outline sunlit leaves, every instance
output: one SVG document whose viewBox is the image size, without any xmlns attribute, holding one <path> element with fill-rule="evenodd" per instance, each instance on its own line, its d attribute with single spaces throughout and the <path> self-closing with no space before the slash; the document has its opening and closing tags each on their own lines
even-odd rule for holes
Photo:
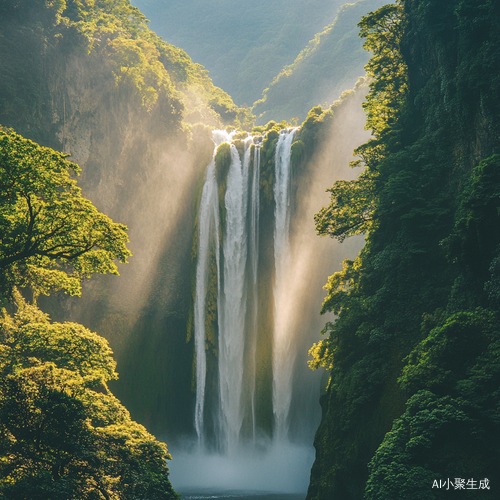
<svg viewBox="0 0 500 500">
<path fill-rule="evenodd" d="M 371 130 L 375 137 L 354 151 L 360 157 L 351 166 L 363 165 L 366 170 L 354 181 L 338 181 L 327 191 L 331 193 L 331 203 L 315 215 L 316 231 L 321 235 L 327 235 L 343 242 L 347 237 L 373 233 L 378 219 L 379 199 L 384 188 L 379 169 L 380 164 L 387 159 L 388 146 L 387 142 L 395 124 L 397 117 L 403 110 L 408 87 L 407 78 L 407 69 L 400 50 L 400 42 L 404 31 L 403 8 L 399 5 L 387 5 L 365 16 L 358 25 L 361 29 L 360 36 L 367 38 L 364 47 L 374 53 L 366 68 L 370 80 L 370 90 L 364 107 L 368 114 L 366 128 Z M 329 293 L 323 305 L 322 312 L 329 311 L 340 314 L 342 310 L 354 304 L 352 290 L 359 288 L 360 271 L 368 254 L 358 258 L 355 265 L 349 261 L 344 262 L 344 269 L 330 277 L 326 287 Z M 334 324 L 324 330 L 330 332 L 329 337 L 314 346 L 310 354 L 314 357 L 313 365 L 332 366 L 333 354 L 339 347 L 338 337 L 342 328 Z M 350 313 L 348 322 L 345 315 L 337 321 L 356 331 L 357 327 L 348 325 L 355 313 Z M 314 119 L 314 108 L 310 113 L 305 124 Z M 365 308 L 367 301 L 360 298 L 361 308 Z"/>
<path fill-rule="evenodd" d="M 67 161 L 64 155 L 43 147 L 16 134 L 0 134 L 0 285 L 7 294 L 14 286 L 31 286 L 36 293 L 48 294 L 51 289 L 61 289 L 73 295 L 80 294 L 80 280 L 96 272 L 118 274 L 115 259 L 125 263 L 130 253 L 126 246 L 128 239 L 125 226 L 113 222 L 110 218 L 98 211 L 90 201 L 83 198 L 75 180 L 71 179 L 70 171 L 79 171 L 79 167 Z"/>
<path fill-rule="evenodd" d="M 360 36 L 366 38 L 364 48 L 374 53 L 365 68 L 368 75 L 373 78 L 370 84 L 370 90 L 366 102 L 363 106 L 368 116 L 366 128 L 371 129 L 376 137 L 384 135 L 390 131 L 397 117 L 401 113 L 408 88 L 408 82 L 407 67 L 400 50 L 400 43 L 404 30 L 403 10 L 402 6 L 389 4 L 364 17 L 358 25 L 361 29 Z"/>
<path fill-rule="evenodd" d="M 114 69 L 115 80 L 118 86 L 129 87 L 134 93 L 136 90 L 141 99 L 141 104 L 149 110 L 153 108 L 158 98 L 158 92 L 163 89 L 169 93 L 173 91 L 168 73 L 159 60 L 160 55 L 156 47 L 151 43 L 144 40 L 125 37 L 119 37 L 114 39 L 108 44 L 111 63 Z"/>
<path fill-rule="evenodd" d="M 72 0 L 64 13 L 71 25 L 87 38 L 89 52 L 101 52 L 112 71 L 118 87 L 127 89 L 130 95 L 139 99 L 141 105 L 150 112 L 161 102 L 168 102 L 173 117 L 178 118 L 185 105 L 184 120 L 190 123 L 202 121 L 211 125 L 232 124 L 248 129 L 253 125 L 254 118 L 249 109 L 236 106 L 229 95 L 221 89 L 214 86 L 203 66 L 192 62 L 189 56 L 182 50 L 164 41 L 147 27 L 148 21 L 142 13 L 127 0 Z"/>
<path fill-rule="evenodd" d="M 35 307 L 27 304 L 16 294 L 19 309 L 17 313 L 12 319 L 4 313 L 0 326 L 0 337 L 3 349 L 0 355 L 0 374 L 14 373 L 19 370 L 33 365 L 35 357 L 40 362 L 54 362 L 59 367 L 76 372 L 90 385 L 99 385 L 117 377 L 115 370 L 116 363 L 106 340 L 77 323 L 51 324 L 46 316 Z"/>
<path fill-rule="evenodd" d="M 347 259 L 342 264 L 342 270 L 330 276 L 327 283 L 324 287 L 327 291 L 327 295 L 323 303 L 321 310 L 321 315 L 330 312 L 339 315 L 344 311 L 345 314 L 350 312 L 344 309 L 353 306 L 359 296 L 359 284 L 361 272 L 361 258 L 359 257 L 352 261 Z M 337 322 L 328 322 L 322 332 L 322 336 L 328 333 L 328 337 L 313 345 L 308 354 L 313 358 L 308 365 L 313 369 L 323 366 L 330 370 L 333 366 L 335 354 L 338 348 L 341 334 Z"/>
<path fill-rule="evenodd" d="M 373 221 L 373 213 L 375 209 L 375 192 L 373 184 L 371 180 L 363 176 L 353 181 L 337 181 L 332 188 L 326 190 L 331 193 L 331 203 L 327 207 L 323 207 L 320 211 L 314 218 L 316 225 L 316 231 L 321 235 L 327 235 L 337 239 L 341 242 L 349 236 L 365 234 L 369 232 Z"/>
<path fill-rule="evenodd" d="M 106 381 L 116 377 L 111 350 L 105 340 L 82 326 L 72 323 L 51 323 L 48 317 L 35 306 L 27 304 L 16 292 L 17 312 L 13 317 L 4 311 L 0 320 L 0 494 L 8 498 L 26 498 L 66 500 L 70 498 L 85 500 L 100 498 L 116 498 L 166 500 L 178 498 L 169 483 L 166 459 L 170 458 L 165 444 L 159 442 L 140 425 L 132 421 L 128 412 L 107 389 Z"/>
</svg>

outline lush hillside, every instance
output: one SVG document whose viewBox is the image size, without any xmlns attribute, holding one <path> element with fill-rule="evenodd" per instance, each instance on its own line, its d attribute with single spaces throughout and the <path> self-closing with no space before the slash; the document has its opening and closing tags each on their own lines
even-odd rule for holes
<svg viewBox="0 0 500 500">
<path fill-rule="evenodd" d="M 500 180 L 500 109 L 498 104 L 500 39 L 497 27 L 500 17 L 500 3 L 486 0 L 426 1 L 404 0 L 366 17 L 360 24 L 367 48 L 374 53 L 367 70 L 373 79 L 365 107 L 374 138 L 356 151 L 365 170 L 356 181 L 335 183 L 331 191 L 331 203 L 316 215 L 317 232 L 342 240 L 354 234 L 367 234 L 366 246 L 355 260 L 344 261 L 344 269 L 329 278 L 323 310 L 336 313 L 339 320 L 327 324 L 324 339 L 312 349 L 313 366 L 322 365 L 331 370 L 327 393 L 322 399 L 323 419 L 315 438 L 317 452 L 307 499 L 323 500 L 327 498 L 383 500 L 440 499 L 451 493 L 438 481 L 450 479 L 449 488 L 464 498 L 491 498 L 498 495 L 497 477 L 500 464 L 499 385 L 500 333 L 498 291 Z"/>
<path fill-rule="evenodd" d="M 213 85 L 204 68 L 192 62 L 185 52 L 165 42 L 149 29 L 144 15 L 127 1 L 86 3 L 75 0 L 48 3 L 10 0 L 0 5 L 0 62 L 3 68 L 0 78 L 0 123 L 14 127 L 32 137 L 47 135 L 67 126 L 66 121 L 73 118 L 70 103 L 66 111 L 65 91 L 73 86 L 73 96 L 86 96 L 86 103 L 77 110 L 80 115 L 89 114 L 99 109 L 101 95 L 118 94 L 132 106 L 147 113 L 161 112 L 171 123 L 172 130 L 179 128 L 181 120 L 192 123 L 203 122 L 213 125 L 236 124 L 246 127 L 251 126 L 251 117 L 247 111 L 237 108 L 226 93 Z"/>
<path fill-rule="evenodd" d="M 133 0 L 134 4 L 150 19 L 152 28 L 166 40 L 186 50 L 195 61 L 204 65 L 209 71 L 215 83 L 229 93 L 236 103 L 251 106 L 253 102 L 260 98 L 263 91 L 281 68 L 291 63 L 312 37 L 330 23 L 344 0 L 276 0 L 272 2 L 261 0 L 250 2 L 236 2 L 229 0 L 220 0 L 216 2 L 208 2 L 201 0 Z"/>
<path fill-rule="evenodd" d="M 285 67 L 263 93 L 263 98 L 254 104 L 253 111 L 257 118 L 257 123 L 264 123 L 270 119 L 277 120 L 290 119 L 297 116 L 302 122 L 312 107 L 326 103 L 330 104 L 338 98 L 344 90 L 352 88 L 358 78 L 364 74 L 364 66 L 368 61 L 368 53 L 363 49 L 357 25 L 361 17 L 385 4 L 385 0 L 361 0 L 354 3 L 347 3 L 341 7 L 333 23 L 329 24 L 322 32 L 316 34 L 291 65 Z"/>
</svg>

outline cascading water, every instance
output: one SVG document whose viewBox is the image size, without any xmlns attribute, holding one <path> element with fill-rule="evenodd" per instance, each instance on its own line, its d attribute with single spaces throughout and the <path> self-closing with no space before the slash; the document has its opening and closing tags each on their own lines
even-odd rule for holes
<svg viewBox="0 0 500 500">
<path fill-rule="evenodd" d="M 198 217 L 199 233 L 198 257 L 196 273 L 196 287 L 194 309 L 194 327 L 196 366 L 196 391 L 195 414 L 195 427 L 199 444 L 203 446 L 204 434 L 204 420 L 205 398 L 206 372 L 205 323 L 205 299 L 207 290 L 208 272 L 208 262 L 211 231 L 215 232 L 217 267 L 219 267 L 219 233 L 218 194 L 215 172 L 215 155 L 217 148 L 220 144 L 231 140 L 230 135 L 222 131 L 214 131 L 213 138 L 215 145 L 214 156 L 207 169 L 206 178 L 202 193 Z"/>
<path fill-rule="evenodd" d="M 278 321 L 280 311 L 285 310 L 286 278 L 289 265 L 290 254 L 289 244 L 291 177 L 290 161 L 291 157 L 291 147 L 297 128 L 281 130 L 276 148 L 275 161 L 275 180 L 274 189 L 275 211 L 274 247 L 275 269 L 275 283 L 274 287 L 275 315 L 273 342 L 273 411 L 275 419 L 275 437 L 280 441 L 286 439 L 288 428 L 287 416 L 290 408 L 292 393 L 292 379 L 294 356 L 293 346 L 288 338 L 286 329 L 282 328 L 282 323 Z"/>
<path fill-rule="evenodd" d="M 206 412 L 205 390 L 207 366 L 206 350 L 205 308 L 211 244 L 216 246 L 218 296 L 217 300 L 218 350 L 218 404 L 213 407 L 218 409 L 215 441 L 218 451 L 232 452 L 238 448 L 245 423 L 245 437 L 250 437 L 254 444 L 257 435 L 256 394 L 256 362 L 259 318 L 259 256 L 260 164 L 261 146 L 248 136 L 238 147 L 243 150 L 242 159 L 235 144 L 230 145 L 230 163 L 225 182 L 224 207 L 219 228 L 220 187 L 216 180 L 215 154 L 208 168 L 199 211 L 199 244 L 194 311 L 195 326 L 196 384 L 195 426 L 200 447 L 204 446 L 204 416 Z M 286 291 L 286 275 L 289 262 L 289 234 L 290 218 L 291 148 L 297 128 L 281 130 L 276 147 L 273 196 L 275 201 L 274 224 L 274 329 L 270 346 L 272 350 L 272 380 L 270 390 L 274 423 L 274 440 L 287 441 L 288 417 L 292 395 L 292 376 L 295 353 L 282 324 L 276 320 L 284 303 Z M 216 130 L 213 135 L 216 148 L 223 142 L 231 142 L 231 135 Z"/>
<path fill-rule="evenodd" d="M 251 299 L 250 306 L 251 308 L 249 320 L 249 342 L 250 368 L 249 372 L 250 388 L 250 400 L 252 431 L 252 440 L 255 445 L 256 432 L 255 395 L 256 385 L 255 381 L 256 373 L 256 349 L 258 324 L 257 320 L 258 314 L 258 277 L 259 219 L 260 201 L 259 182 L 261 150 L 260 144 L 254 147 L 253 167 L 250 196 L 249 211 L 250 224 L 249 231 L 250 288 L 250 293 Z"/>
<path fill-rule="evenodd" d="M 245 343 L 246 290 L 245 270 L 247 259 L 247 232 L 248 171 L 250 155 L 249 141 L 245 142 L 244 162 L 242 164 L 236 146 L 231 146 L 231 164 L 228 172 L 225 199 L 225 222 L 223 234 L 223 284 L 219 312 L 219 382 L 220 386 L 221 430 L 219 441 L 221 449 L 233 450 L 238 443 L 243 418 L 242 411 L 242 392 L 244 349 Z"/>
</svg>

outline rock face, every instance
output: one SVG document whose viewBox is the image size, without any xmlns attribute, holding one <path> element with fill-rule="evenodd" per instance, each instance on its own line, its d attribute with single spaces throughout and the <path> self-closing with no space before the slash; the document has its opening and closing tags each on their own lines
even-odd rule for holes
<svg viewBox="0 0 500 500">
<path fill-rule="evenodd" d="M 490 381 L 498 382 L 499 372 L 491 369 L 492 358 L 498 359 L 498 351 L 487 345 L 498 334 L 484 333 L 490 328 L 498 329 L 498 321 L 486 327 L 484 318 L 499 311 L 495 285 L 498 232 L 495 209 L 481 211 L 483 206 L 499 206 L 482 188 L 496 189 L 499 140 L 498 100 L 493 97 L 500 84 L 498 68 L 500 38 L 495 27 L 500 15 L 499 5 L 484 1 L 449 2 L 406 0 L 401 2 L 402 39 L 395 49 L 402 54 L 409 82 L 408 95 L 397 107 L 399 114 L 380 141 L 383 152 L 377 160 L 365 156 L 376 184 L 376 226 L 369 233 L 366 246 L 356 263 L 346 267 L 351 274 L 344 299 L 337 295 L 342 310 L 328 342 L 335 348 L 328 389 L 322 399 L 323 417 L 315 439 L 316 455 L 307 500 L 393 500 L 405 498 L 441 498 L 442 493 L 431 487 L 436 477 L 495 476 L 499 463 L 498 448 L 498 410 L 485 394 L 497 394 Z M 478 435 L 484 428 L 491 442 L 477 438 L 474 444 L 457 443 L 451 430 L 460 428 L 463 435 Z M 384 75 L 377 75 L 379 90 L 387 83 Z M 434 346 L 442 346 L 445 338 L 448 348 L 441 351 Z M 469 341 L 477 347 L 465 347 Z"/>
</svg>

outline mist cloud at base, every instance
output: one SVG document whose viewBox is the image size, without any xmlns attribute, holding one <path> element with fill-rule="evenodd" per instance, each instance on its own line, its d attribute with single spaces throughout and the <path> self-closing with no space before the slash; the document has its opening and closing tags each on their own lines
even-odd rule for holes
<svg viewBox="0 0 500 500">
<path fill-rule="evenodd" d="M 282 493 L 305 493 L 309 484 L 310 472 L 314 459 L 314 450 L 312 446 L 308 447 L 286 443 L 274 443 L 266 450 L 244 447 L 228 455 L 211 454 L 205 451 L 172 451 L 173 459 L 169 464 L 171 481 L 176 491 L 187 492 L 203 489 L 223 492 L 236 490 L 243 491 L 277 492 Z"/>
</svg>

